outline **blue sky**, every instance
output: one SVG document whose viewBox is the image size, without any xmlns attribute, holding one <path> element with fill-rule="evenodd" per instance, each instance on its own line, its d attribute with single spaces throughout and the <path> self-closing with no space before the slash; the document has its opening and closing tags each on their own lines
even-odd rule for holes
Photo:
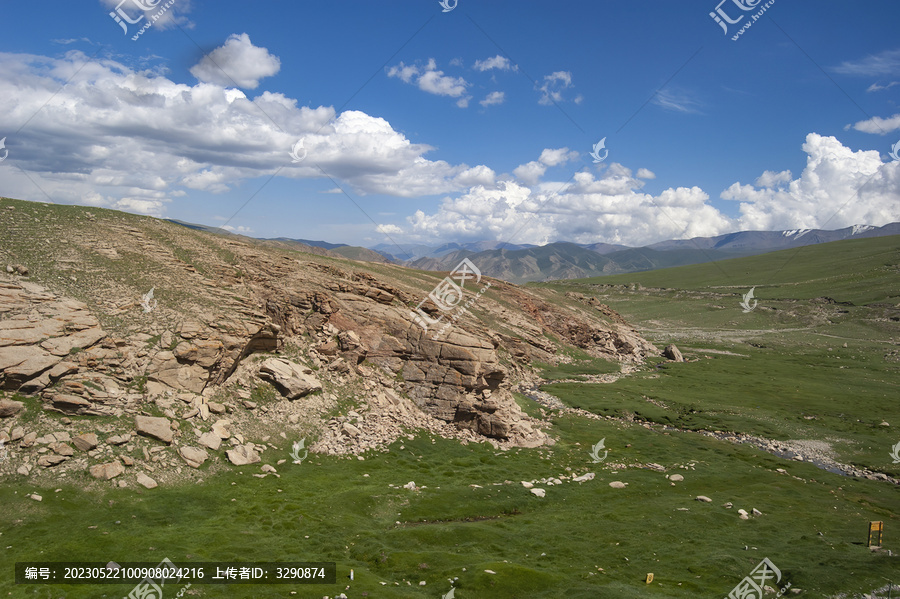
<svg viewBox="0 0 900 599">
<path fill-rule="evenodd" d="M 540 244 L 559 240 L 637 244 L 751 229 L 839 228 L 853 224 L 879 225 L 900 220 L 900 164 L 889 155 L 900 139 L 900 4 L 886 0 L 862 4 L 744 0 L 673 2 L 518 2 L 461 0 L 447 13 L 437 1 L 257 3 L 185 0 L 114 0 L 93 0 L 80 3 L 6 3 L 0 28 L 0 93 L 7 105 L 0 117 L 0 134 L 9 153 L 0 165 L 0 194 L 30 200 L 91 205 L 221 226 L 259 237 L 283 236 L 364 245 L 490 240 Z M 736 23 L 726 33 L 709 15 L 718 8 Z M 602 137 L 609 156 L 595 165 L 589 152 Z M 126 34 L 110 15 L 117 7 L 133 21 Z M 302 162 L 292 163 L 291 146 L 303 139 Z M 155 23 L 134 40 L 143 25 L 164 10 Z M 734 41 L 740 27 L 765 12 Z"/>
</svg>

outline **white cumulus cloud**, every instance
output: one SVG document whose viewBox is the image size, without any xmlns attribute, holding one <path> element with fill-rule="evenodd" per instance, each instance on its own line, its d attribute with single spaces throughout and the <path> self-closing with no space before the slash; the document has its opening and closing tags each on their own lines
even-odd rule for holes
<svg viewBox="0 0 900 599">
<path fill-rule="evenodd" d="M 570 72 L 566 71 L 558 71 L 545 76 L 541 85 L 537 86 L 537 90 L 541 92 L 541 96 L 539 100 L 539 104 L 544 105 L 549 105 L 563 102 L 563 91 L 572 87 L 572 76 Z"/>
<path fill-rule="evenodd" d="M 337 114 L 332 107 L 299 107 L 296 100 L 268 90 L 251 99 L 238 89 L 214 83 L 181 84 L 151 70 L 138 72 L 112 60 L 92 60 L 75 49 L 60 58 L 0 52 L 0 95 L 7 100 L 6 110 L 0 111 L 0 131 L 17 131 L 25 121 L 33 123 L 5 140 L 11 155 L 4 164 L 4 195 L 60 203 L 88 203 L 160 216 L 171 202 L 193 190 L 217 194 L 232 189 L 244 180 L 278 173 L 280 177 L 303 179 L 323 178 L 322 170 L 358 193 L 416 197 L 460 192 L 475 184 L 493 185 L 494 171 L 483 165 L 452 164 L 424 157 L 434 149 L 427 144 L 414 144 L 383 119 L 356 110 Z M 302 138 L 309 156 L 301 163 L 292 163 L 289 151 Z"/>
<path fill-rule="evenodd" d="M 844 146 L 835 138 L 810 133 L 802 147 L 807 156 L 807 165 L 797 179 L 789 180 L 789 173 L 764 173 L 754 186 L 735 183 L 721 194 L 722 199 L 740 201 L 740 215 L 736 229 L 751 230 L 779 230 L 801 228 L 821 228 L 836 229 L 858 224 L 881 225 L 900 220 L 900 162 L 883 163 L 878 150 L 854 151 Z"/>
<path fill-rule="evenodd" d="M 488 94 L 484 99 L 479 102 L 482 106 L 487 106 L 501 104 L 505 101 L 505 92 L 495 91 Z"/>
<path fill-rule="evenodd" d="M 477 60 L 474 65 L 474 69 L 482 72 L 495 69 L 504 71 L 509 70 L 515 71 L 519 67 L 512 65 L 508 58 L 501 55 L 497 55 L 493 57 L 483 60 Z"/>
<path fill-rule="evenodd" d="M 881 225 L 900 220 L 900 162 L 883 163 L 876 150 L 854 152 L 833 138 L 811 133 L 802 148 L 808 155 L 807 166 L 796 180 L 789 171 L 764 171 L 751 186 L 736 183 L 720 194 L 723 199 L 740 202 L 737 218 L 728 217 L 709 203 L 709 195 L 698 186 L 669 188 L 654 195 L 643 192 L 644 180 L 656 177 L 651 171 L 641 167 L 634 176 L 630 168 L 611 162 L 599 177 L 587 170 L 576 172 L 571 182 L 541 181 L 550 163 L 572 155 L 565 149 L 543 151 L 542 159 L 523 164 L 513 171 L 517 181 L 501 180 L 494 186 L 475 185 L 457 198 L 447 198 L 431 215 L 420 210 L 408 218 L 410 240 L 493 240 L 539 244 L 565 240 L 582 243 L 604 242 L 640 246 L 667 239 L 717 235 L 742 230 L 785 230 L 801 228 L 840 228 L 855 224 Z"/>
<path fill-rule="evenodd" d="M 224 45 L 213 50 L 189 71 L 201 82 L 217 84 L 226 87 L 233 86 L 248 89 L 256 89 L 261 79 L 277 74 L 281 66 L 280 59 L 269 53 L 266 48 L 254 46 L 247 34 L 232 34 L 226 41 Z"/>
<path fill-rule="evenodd" d="M 900 129 L 900 112 L 888 118 L 875 117 L 855 123 L 851 128 L 866 133 L 877 134 L 884 135 Z"/>
<path fill-rule="evenodd" d="M 461 107 L 467 107 L 468 98 L 463 97 L 467 90 L 469 84 L 463 77 L 453 77 L 445 75 L 443 71 L 437 69 L 436 61 L 432 57 L 424 66 L 414 65 L 407 65 L 402 62 L 388 69 L 387 73 L 389 77 L 398 78 L 404 82 L 417 85 L 420 90 L 436 95 L 460 98 L 457 104 Z"/>
</svg>

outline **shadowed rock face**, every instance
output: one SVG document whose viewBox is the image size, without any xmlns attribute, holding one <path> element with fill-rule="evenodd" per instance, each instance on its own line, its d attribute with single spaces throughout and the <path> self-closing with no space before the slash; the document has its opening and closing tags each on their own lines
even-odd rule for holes
<svg viewBox="0 0 900 599">
<path fill-rule="evenodd" d="M 81 303 L 51 289 L 52 282 L 69 278 L 48 271 L 41 286 L 14 273 L 0 275 L 0 388 L 42 395 L 45 408 L 72 414 L 115 415 L 140 413 L 142 403 L 167 395 L 182 396 L 192 409 L 187 414 L 205 419 L 218 404 L 205 402 L 211 391 L 227 383 L 247 357 L 259 352 L 280 352 L 287 344 L 305 354 L 314 368 L 272 357 L 260 371 L 286 397 L 298 399 L 321 390 L 323 382 L 358 376 L 388 393 L 407 398 L 422 412 L 462 429 L 525 446 L 548 440 L 517 407 L 510 390 L 529 370 L 531 360 L 554 363 L 561 345 L 576 346 L 591 355 L 619 361 L 637 361 L 659 352 L 607 306 L 585 296 L 522 288 L 492 280 L 488 292 L 476 298 L 477 290 L 465 289 L 466 299 L 474 299 L 468 313 L 442 312 L 430 300 L 420 307 L 440 324 L 424 330 L 412 312 L 444 276 L 385 265 L 367 265 L 272 249 L 231 237 L 201 234 L 146 218 L 138 228 L 91 218 L 89 227 L 77 228 L 63 248 L 68 257 L 52 256 L 48 263 L 61 269 L 102 244 L 107 260 L 114 250 L 118 267 L 139 247 L 142 259 L 156 264 L 154 310 L 141 309 L 141 291 L 107 273 L 100 290 L 78 294 Z M 193 254 L 196 266 L 181 261 L 158 236 Z M 28 264 L 32 278 L 44 271 Z M 100 326 L 108 316 L 115 324 Z M 372 367 L 380 376 L 371 381 Z"/>
</svg>

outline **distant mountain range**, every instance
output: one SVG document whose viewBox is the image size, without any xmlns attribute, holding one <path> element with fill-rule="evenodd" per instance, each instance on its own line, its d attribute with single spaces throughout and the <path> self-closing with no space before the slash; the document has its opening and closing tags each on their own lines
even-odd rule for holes
<svg viewBox="0 0 900 599">
<path fill-rule="evenodd" d="M 466 251 L 474 253 L 498 249 L 514 250 L 529 249 L 537 246 L 529 244 L 516 244 L 494 241 L 481 241 L 468 243 L 447 243 L 438 247 L 434 247 L 423 245 L 404 245 L 380 244 L 370 248 L 397 263 L 409 262 L 422 258 L 439 258 L 460 251 Z"/>
<path fill-rule="evenodd" d="M 471 260 L 483 274 L 518 284 L 559 279 L 581 278 L 650 270 L 716 261 L 853 238 L 900 235 L 900 223 L 892 223 L 881 227 L 857 225 L 833 231 L 816 229 L 781 231 L 745 231 L 710 237 L 700 237 L 684 240 L 669 240 L 638 248 L 601 243 L 593 244 L 580 244 L 561 242 L 540 246 L 515 246 L 508 243 L 505 248 L 474 250 L 480 244 L 451 244 L 457 248 L 446 251 L 451 245 L 445 245 L 427 252 L 422 246 L 418 246 L 419 258 L 405 262 L 409 266 L 423 270 L 450 271 L 464 258 Z"/>
<path fill-rule="evenodd" d="M 281 245 L 311 253 L 371 262 L 391 262 L 422 270 L 450 271 L 464 258 L 471 260 L 485 275 L 518 284 L 551 280 L 593 277 L 704 263 L 853 238 L 900 235 L 900 222 L 879 227 L 856 225 L 837 230 L 805 229 L 782 231 L 743 231 L 711 237 L 700 237 L 684 240 L 668 240 L 637 248 L 607 243 L 582 244 L 558 242 L 540 246 L 492 241 L 464 243 L 448 243 L 438 246 L 380 244 L 369 249 L 345 244 L 300 239 L 280 238 L 262 240 L 271 245 Z M 197 230 L 223 233 L 222 229 L 172 220 L 176 223 Z"/>
</svg>

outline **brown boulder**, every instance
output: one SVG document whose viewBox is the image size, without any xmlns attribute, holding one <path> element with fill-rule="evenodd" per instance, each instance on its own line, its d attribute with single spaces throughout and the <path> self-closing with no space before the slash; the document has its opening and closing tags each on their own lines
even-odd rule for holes
<svg viewBox="0 0 900 599">
<path fill-rule="evenodd" d="M 226 454 L 228 458 L 234 465 L 239 466 L 247 465 L 260 462 L 261 458 L 252 445 L 239 445 L 232 449 L 227 451 Z"/>
<path fill-rule="evenodd" d="M 291 400 L 301 398 L 311 393 L 322 390 L 321 384 L 312 374 L 312 370 L 307 367 L 279 358 L 271 358 L 264 361 L 260 367 L 259 376 L 273 383 L 283 396 Z"/>
<path fill-rule="evenodd" d="M 194 468 L 199 468 L 209 457 L 208 453 L 204 450 L 195 447 L 183 446 L 178 449 L 179 453 L 188 465 Z"/>
<path fill-rule="evenodd" d="M 110 480 L 124 473 L 126 468 L 117 460 L 112 462 L 103 464 L 98 464 L 93 466 L 89 469 L 91 476 L 98 479 L 105 480 Z"/>
<path fill-rule="evenodd" d="M 96 434 L 92 433 L 88 433 L 77 436 L 72 439 L 73 444 L 81 451 L 86 452 L 91 451 L 99 445 L 99 440 Z"/>
<path fill-rule="evenodd" d="M 684 362 L 683 356 L 678 348 L 674 344 L 670 344 L 665 347 L 663 354 L 666 358 L 673 361 L 678 362 Z"/>
<path fill-rule="evenodd" d="M 24 411 L 25 407 L 23 403 L 18 401 L 2 399 L 0 402 L 0 417 L 5 418 L 14 416 L 20 412 Z"/>
<path fill-rule="evenodd" d="M 37 462 L 39 466 L 47 468 L 57 465 L 67 460 L 68 458 L 64 456 L 54 454 L 52 455 L 45 455 L 39 458 Z"/>
<path fill-rule="evenodd" d="M 167 444 L 171 444 L 173 440 L 174 436 L 170 421 L 166 418 L 160 417 L 153 417 L 140 415 L 135 417 L 135 430 L 137 434 L 157 439 Z"/>
</svg>

